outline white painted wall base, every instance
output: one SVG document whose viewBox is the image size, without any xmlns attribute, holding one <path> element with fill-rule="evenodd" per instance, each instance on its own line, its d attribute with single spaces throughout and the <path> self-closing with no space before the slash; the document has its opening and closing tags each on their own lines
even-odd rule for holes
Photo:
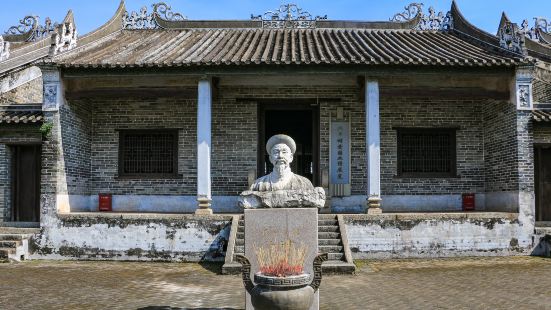
<svg viewBox="0 0 551 310">
<path fill-rule="evenodd" d="M 113 195 L 113 212 L 194 213 L 197 208 L 196 196 L 139 195 Z M 462 211 L 462 200 L 461 195 L 382 195 L 382 209 L 384 213 L 393 212 L 455 212 Z M 519 192 L 498 192 L 496 193 L 482 193 L 476 194 L 476 211 L 509 212 L 518 212 L 519 198 Z M 57 210 L 63 213 L 76 212 L 98 212 L 98 195 L 57 195 Z M 335 213 L 365 213 L 367 195 L 354 195 L 345 197 L 332 197 L 331 202 L 331 211 Z M 212 208 L 215 213 L 240 213 L 244 210 L 238 206 L 238 196 L 213 196 Z"/>
</svg>

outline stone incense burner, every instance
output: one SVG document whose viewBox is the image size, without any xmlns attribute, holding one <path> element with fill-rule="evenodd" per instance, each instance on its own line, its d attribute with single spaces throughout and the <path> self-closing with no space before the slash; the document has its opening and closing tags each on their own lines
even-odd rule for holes
<svg viewBox="0 0 551 310">
<path fill-rule="evenodd" d="M 251 269 L 251 265 L 248 259 L 241 255 L 236 255 L 236 260 L 242 264 L 242 276 L 245 288 L 251 296 L 251 300 L 252 304 L 255 309 L 302 310 L 308 310 L 312 306 L 314 299 L 314 295 L 321 283 L 322 275 L 322 263 L 328 259 L 328 255 L 325 253 L 317 256 L 313 262 L 313 269 L 314 271 L 313 280 L 311 275 L 307 273 L 293 276 L 281 277 L 267 276 L 257 272 L 254 276 L 254 284 L 250 277 Z"/>
</svg>

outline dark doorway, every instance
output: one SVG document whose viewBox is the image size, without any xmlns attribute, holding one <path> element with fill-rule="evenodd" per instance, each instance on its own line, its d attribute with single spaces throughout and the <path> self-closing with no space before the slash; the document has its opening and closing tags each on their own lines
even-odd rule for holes
<svg viewBox="0 0 551 310">
<path fill-rule="evenodd" d="M 259 134 L 258 175 L 261 176 L 269 173 L 273 170 L 273 166 L 270 162 L 265 147 L 267 140 L 272 136 L 276 134 L 286 134 L 293 138 L 297 144 L 297 148 L 291 168 L 294 173 L 301 175 L 312 181 L 314 185 L 319 185 L 319 111 L 318 106 L 314 103 L 297 103 L 281 104 L 261 103 L 259 106 Z"/>
<path fill-rule="evenodd" d="M 536 205 L 536 221 L 551 221 L 551 145 L 545 145 L 535 147 L 535 183 Z"/>
<path fill-rule="evenodd" d="M 39 145 L 11 145 L 12 153 L 12 218 L 13 221 L 28 222 L 39 222 L 40 171 L 40 160 L 41 149 Z"/>
</svg>

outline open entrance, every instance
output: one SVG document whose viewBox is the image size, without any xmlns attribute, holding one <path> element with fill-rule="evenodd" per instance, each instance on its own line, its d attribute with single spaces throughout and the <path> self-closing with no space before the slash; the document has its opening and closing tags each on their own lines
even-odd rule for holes
<svg viewBox="0 0 551 310">
<path fill-rule="evenodd" d="M 40 186 L 40 169 L 41 149 L 40 145 L 11 145 L 12 155 L 12 179 L 12 221 L 25 222 L 39 222 L 39 208 Z"/>
<path fill-rule="evenodd" d="M 535 183 L 536 205 L 536 221 L 551 221 L 551 145 L 544 145 L 535 147 Z"/>
<path fill-rule="evenodd" d="M 297 147 L 291 167 L 292 171 L 297 174 L 305 177 L 312 181 L 315 186 L 319 185 L 319 107 L 314 103 L 280 103 L 276 104 L 268 103 L 261 103 L 259 106 L 259 126 L 258 167 L 257 172 L 259 177 L 269 173 L 273 170 L 273 166 L 270 162 L 265 146 L 268 139 L 275 134 L 285 134 L 291 137 L 295 140 Z"/>
</svg>

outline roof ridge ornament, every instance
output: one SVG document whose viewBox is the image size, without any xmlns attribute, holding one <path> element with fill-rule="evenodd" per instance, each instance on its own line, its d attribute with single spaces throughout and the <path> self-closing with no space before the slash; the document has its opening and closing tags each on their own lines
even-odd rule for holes
<svg viewBox="0 0 551 310">
<path fill-rule="evenodd" d="M 320 20 L 326 20 L 328 15 L 314 17 L 308 12 L 303 10 L 295 4 L 289 3 L 280 6 L 277 10 L 267 11 L 264 14 L 258 15 L 251 14 L 251 20 L 256 21 L 262 21 L 262 27 L 272 29 L 292 28 L 301 29 L 316 28 L 316 22 Z"/>
<path fill-rule="evenodd" d="M 46 18 L 44 25 L 39 25 L 39 16 L 28 15 L 19 21 L 19 25 L 10 27 L 4 34 L 8 36 L 23 36 L 30 35 L 23 40 L 29 42 L 34 41 L 38 41 L 45 38 L 50 36 L 55 30 L 58 25 L 57 23 L 53 23 L 49 17 Z"/>
<path fill-rule="evenodd" d="M 54 55 L 63 52 L 70 50 L 77 46 L 77 40 L 78 36 L 72 13 L 70 11 L 68 15 L 65 19 L 61 24 L 56 26 L 56 30 L 52 36 L 52 43 L 50 53 Z"/>
<path fill-rule="evenodd" d="M 525 34 L 525 36 L 532 40 L 542 42 L 547 44 L 551 43 L 544 39 L 541 32 L 548 34 L 550 33 L 551 27 L 551 23 L 546 18 L 540 17 L 534 17 L 534 26 L 530 28 L 529 25 L 528 19 L 524 19 L 520 27 L 519 26 L 519 31 Z"/>
<path fill-rule="evenodd" d="M 0 61 L 3 61 L 9 58 L 10 53 L 9 48 L 10 50 L 10 43 L 6 41 L 4 41 L 4 39 L 0 34 Z"/>
<path fill-rule="evenodd" d="M 392 22 L 407 22 L 419 18 L 419 23 L 412 29 L 419 30 L 445 31 L 453 29 L 453 17 L 450 11 L 445 14 L 441 11 L 437 13 L 432 5 L 428 10 L 428 15 L 424 14 L 423 10 L 424 4 L 422 3 L 412 3 L 405 7 L 404 6 L 405 12 L 395 14 L 390 20 Z"/>
<path fill-rule="evenodd" d="M 133 11 L 130 13 L 126 10 L 123 15 L 122 25 L 123 29 L 139 30 L 148 29 L 159 29 L 163 28 L 158 23 L 157 19 L 161 19 L 165 21 L 182 21 L 188 19 L 183 14 L 177 13 L 172 12 L 171 8 L 172 7 L 163 2 L 152 4 L 153 12 L 148 14 L 146 5 L 142 7 L 139 12 Z"/>
<path fill-rule="evenodd" d="M 514 23 L 507 20 L 508 21 L 504 21 L 498 32 L 499 43 L 501 47 L 513 52 L 524 55 L 526 55 L 526 50 L 525 39 L 526 33 Z M 523 27 L 528 25 L 523 23 Z"/>
</svg>

